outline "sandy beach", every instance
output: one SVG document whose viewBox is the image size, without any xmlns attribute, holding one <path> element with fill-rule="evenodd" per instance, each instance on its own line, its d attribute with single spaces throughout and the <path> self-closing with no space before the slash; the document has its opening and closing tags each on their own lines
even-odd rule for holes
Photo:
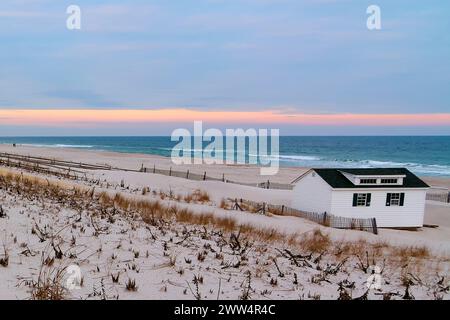
<svg viewBox="0 0 450 320">
<path fill-rule="evenodd" d="M 116 167 L 138 170 L 143 166 L 150 168 L 154 166 L 164 169 L 168 169 L 173 166 L 174 170 L 184 171 L 189 170 L 193 173 L 202 174 L 206 171 L 208 175 L 217 178 L 222 178 L 223 174 L 230 180 L 244 182 L 264 182 L 268 179 L 273 182 L 286 184 L 290 183 L 296 178 L 305 172 L 309 168 L 293 167 L 280 167 L 278 174 L 271 176 L 261 176 L 258 167 L 253 165 L 209 165 L 205 164 L 199 165 L 174 165 L 170 158 L 155 155 L 130 153 L 125 153 L 101 151 L 93 151 L 71 148 L 60 148 L 25 146 L 21 145 L 14 147 L 11 145 L 0 144 L 0 152 L 15 153 L 23 155 L 37 156 L 83 162 L 102 165 L 106 164 L 111 166 Z M 432 186 L 450 188 L 450 178 L 421 176 L 421 178 Z"/>
<path fill-rule="evenodd" d="M 57 251 L 50 240 L 43 235 L 61 230 L 59 246 L 67 248 L 63 256 L 70 256 L 69 252 L 78 251 L 72 255 L 83 259 L 79 264 L 85 272 L 85 286 L 72 297 L 95 297 L 103 284 L 97 279 L 104 279 L 107 284 L 109 297 L 146 299 L 163 297 L 185 299 L 191 299 L 197 294 L 187 283 L 201 274 L 204 279 L 202 293 L 207 300 L 217 296 L 217 281 L 223 279 L 221 295 L 225 299 L 236 299 L 243 294 L 242 285 L 246 280 L 246 271 L 254 275 L 267 273 L 269 278 L 260 275 L 254 281 L 254 298 L 312 299 L 316 295 L 333 300 L 338 297 L 338 282 L 345 280 L 357 282 L 359 287 L 354 291 L 354 296 L 364 294 L 365 272 L 357 271 L 356 255 L 347 259 L 354 263 L 345 270 L 339 271 L 329 284 L 311 282 L 311 278 L 320 275 L 310 268 L 297 272 L 288 256 L 280 255 L 278 248 L 288 248 L 287 240 L 274 240 L 270 250 L 264 249 L 264 241 L 256 239 L 252 251 L 246 254 L 242 265 L 235 252 L 221 251 L 222 259 L 205 258 L 198 252 L 206 251 L 205 256 L 218 255 L 216 246 L 220 241 L 214 228 L 209 226 L 203 230 L 210 236 L 201 236 L 200 231 L 205 227 L 179 224 L 149 225 L 138 209 L 130 216 L 129 209 L 123 209 L 126 215 L 107 220 L 89 217 L 89 212 L 106 212 L 112 208 L 98 209 L 102 202 L 87 202 L 86 209 L 78 209 L 75 203 L 51 199 L 46 193 L 42 198 L 30 196 L 23 198 L 25 190 L 17 193 L 7 188 L 0 191 L 7 218 L 0 220 L 0 230 L 5 236 L 10 265 L 18 267 L 1 273 L 0 298 L 28 297 L 30 289 L 26 284 L 37 276 L 41 257 L 38 253 Z M 301 218 L 286 216 L 266 215 L 230 210 L 229 204 L 222 205 L 224 199 L 243 198 L 254 201 L 290 205 L 292 190 L 271 190 L 217 181 L 195 181 L 149 173 L 114 170 L 84 170 L 89 179 L 85 181 L 67 180 L 25 171 L 29 175 L 46 179 L 47 184 L 64 182 L 71 190 L 78 188 L 92 189 L 92 197 L 100 199 L 102 194 L 121 194 L 134 200 L 158 201 L 164 206 L 175 205 L 190 211 L 194 216 L 207 214 L 217 219 L 232 219 L 235 223 L 262 230 L 273 229 L 291 239 L 318 233 L 326 235 L 334 246 L 339 243 L 362 244 L 361 255 L 374 245 L 391 251 L 398 247 L 426 249 L 430 257 L 419 263 L 414 260 L 414 266 L 431 270 L 422 274 L 430 283 L 436 280 L 436 274 L 448 276 L 450 249 L 450 204 L 427 200 L 425 223 L 437 226 L 413 231 L 381 229 L 378 235 L 356 230 L 342 230 L 325 227 Z M 206 171 L 208 175 L 220 178 L 224 175 L 231 180 L 241 182 L 264 182 L 267 178 L 259 176 L 259 168 L 250 166 L 212 165 L 185 165 L 177 167 L 167 158 L 151 155 L 118 153 L 61 148 L 48 148 L 0 145 L 0 152 L 111 166 L 134 170 L 144 167 L 173 168 L 180 171 L 188 170 L 201 174 Z M 289 183 L 308 168 L 280 168 L 280 172 L 269 180 L 279 183 Z M 404 271 L 395 264 L 390 266 L 392 281 L 389 291 L 403 291 L 400 278 Z M 412 289 L 417 297 L 430 299 L 435 291 L 418 284 Z M 450 178 L 424 178 L 426 182 L 441 187 L 450 187 Z M 123 289 L 129 279 L 137 279 L 140 289 L 135 292 Z M 339 264 L 339 259 L 333 254 L 324 259 L 327 263 L 315 269 Z M 294 285 L 284 277 L 276 277 L 277 273 L 301 279 L 302 286 Z M 21 175 L 25 170 L 5 168 L 3 174 Z M 80 239 L 82 249 L 68 245 L 70 237 Z M 223 269 L 224 256 L 238 266 Z M 194 196 L 199 190 L 207 194 L 202 201 Z M 41 241 L 29 232 L 40 228 Z M 121 282 L 111 281 L 111 275 L 122 274 Z M 183 240 L 188 228 L 191 239 Z M 17 286 L 20 281 L 21 289 L 10 290 Z M 44 226 L 54 231 L 43 232 Z M 273 262 L 274 256 L 278 257 L 279 264 Z M 374 299 L 383 297 L 371 294 Z M 160 247 L 170 247 L 161 252 Z M 79 213 L 79 219 L 73 220 Z"/>
</svg>

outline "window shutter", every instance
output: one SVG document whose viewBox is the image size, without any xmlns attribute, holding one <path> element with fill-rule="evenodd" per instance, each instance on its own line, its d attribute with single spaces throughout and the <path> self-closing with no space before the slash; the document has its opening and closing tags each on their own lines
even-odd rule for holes
<svg viewBox="0 0 450 320">
<path fill-rule="evenodd" d="M 386 206 L 390 206 L 391 198 L 391 193 L 387 193 L 386 202 Z"/>
<path fill-rule="evenodd" d="M 357 205 L 357 193 L 354 193 L 353 196 L 353 207 L 356 207 Z"/>
<path fill-rule="evenodd" d="M 404 203 L 405 193 L 401 193 L 400 196 L 400 206 L 404 206 Z"/>
<path fill-rule="evenodd" d="M 370 206 L 371 200 L 371 193 L 367 193 L 367 195 L 366 206 Z"/>
</svg>

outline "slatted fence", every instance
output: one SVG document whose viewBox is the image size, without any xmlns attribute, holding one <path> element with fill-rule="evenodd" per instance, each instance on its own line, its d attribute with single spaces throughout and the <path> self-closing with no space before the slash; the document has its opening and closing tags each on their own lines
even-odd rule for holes
<svg viewBox="0 0 450 320">
<path fill-rule="evenodd" d="M 444 191 L 445 190 L 438 192 L 432 190 L 432 191 L 427 193 L 427 200 L 438 201 L 443 202 L 450 203 L 450 193 L 448 190 Z"/>
<path fill-rule="evenodd" d="M 23 163 L 48 167 L 61 168 L 67 169 L 68 168 L 76 168 L 90 170 L 110 170 L 113 168 L 111 166 L 90 164 L 79 162 L 67 161 L 41 157 L 31 156 L 27 156 L 15 154 L 4 153 L 0 153 L 0 160 L 3 164 L 7 165 L 10 163 Z"/>
<path fill-rule="evenodd" d="M 263 203 L 242 199 L 230 199 L 234 204 L 232 209 L 242 210 L 251 208 L 255 212 L 263 214 L 270 213 L 277 215 L 292 216 L 303 218 L 318 223 L 322 225 L 340 229 L 351 229 L 371 232 L 378 235 L 378 229 L 375 218 L 352 218 L 335 216 L 327 213 L 326 212 L 322 213 L 302 211 L 283 205 L 274 205 L 263 202 Z"/>
<path fill-rule="evenodd" d="M 114 167 L 106 165 L 91 164 L 87 163 L 53 159 L 49 158 L 33 156 L 29 156 L 7 153 L 0 153 L 0 164 L 11 167 L 21 168 L 37 172 L 59 174 L 57 175 L 76 173 L 84 174 L 85 172 L 79 170 L 112 170 L 150 173 L 187 179 L 197 181 L 216 181 L 261 188 L 270 189 L 291 190 L 293 185 L 287 184 L 282 184 L 269 181 L 258 183 L 248 183 L 230 180 L 226 176 L 223 172 L 220 177 L 209 176 L 205 170 L 203 173 L 193 172 L 188 169 L 184 171 L 175 170 L 171 167 L 168 169 L 158 168 L 154 166 L 150 168 L 142 166 L 137 170 Z"/>
<path fill-rule="evenodd" d="M 218 181 L 235 184 L 268 189 L 292 190 L 293 186 L 290 184 L 285 184 L 277 183 L 269 181 L 258 183 L 248 183 L 230 180 L 226 176 L 224 172 L 220 177 L 213 177 L 208 175 L 206 171 L 202 173 L 194 173 L 188 169 L 184 171 L 179 171 L 171 169 L 173 168 L 165 169 L 158 168 L 154 166 L 150 168 L 142 166 L 140 170 L 142 172 L 158 174 L 170 176 L 192 180 L 197 181 Z"/>
</svg>

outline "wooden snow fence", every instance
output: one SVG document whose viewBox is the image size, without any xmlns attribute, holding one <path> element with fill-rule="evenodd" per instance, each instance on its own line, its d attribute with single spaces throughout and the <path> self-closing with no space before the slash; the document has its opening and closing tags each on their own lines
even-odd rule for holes
<svg viewBox="0 0 450 320">
<path fill-rule="evenodd" d="M 300 217 L 320 224 L 326 226 L 339 229 L 348 229 L 365 231 L 378 234 L 378 228 L 375 218 L 352 218 L 335 216 L 327 213 L 326 212 L 322 213 L 302 211 L 283 205 L 275 205 L 262 202 L 263 203 L 242 199 L 228 199 L 233 202 L 232 210 L 249 211 L 257 213 L 264 214 L 264 215 L 268 213 L 276 215 Z"/>
<path fill-rule="evenodd" d="M 439 201 L 439 202 L 450 203 L 450 193 L 449 189 L 440 187 L 431 187 L 427 193 L 426 196 L 426 200 Z"/>
<path fill-rule="evenodd" d="M 258 183 L 248 183 L 230 180 L 231 179 L 227 179 L 225 173 L 223 173 L 219 176 L 215 176 L 215 177 L 208 175 L 206 171 L 201 173 L 197 173 L 193 172 L 188 169 L 181 171 L 175 170 L 171 167 L 168 169 L 162 169 L 155 166 L 151 167 L 144 167 L 143 165 L 139 171 L 146 173 L 150 173 L 183 178 L 196 181 L 216 181 L 241 185 L 261 188 L 268 189 L 291 190 L 294 187 L 290 184 L 285 184 L 277 183 L 269 181 Z"/>
</svg>

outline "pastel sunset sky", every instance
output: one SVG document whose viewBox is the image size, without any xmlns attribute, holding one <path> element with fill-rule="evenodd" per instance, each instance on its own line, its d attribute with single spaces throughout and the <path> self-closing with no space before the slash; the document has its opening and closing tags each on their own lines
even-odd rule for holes
<svg viewBox="0 0 450 320">
<path fill-rule="evenodd" d="M 450 134 L 450 2 L 437 0 L 424 1 L 414 0 L 155 0 L 1 0 L 0 8 L 0 136 L 29 135 L 169 135 L 175 127 L 192 127 L 193 120 L 202 120 L 208 127 L 252 127 L 279 128 L 282 135 L 301 135 Z M 371 3 L 381 7 L 382 30 L 371 31 L 366 28 L 367 8 Z M 81 8 L 81 30 L 66 29 L 67 7 L 73 3 Z"/>
</svg>

